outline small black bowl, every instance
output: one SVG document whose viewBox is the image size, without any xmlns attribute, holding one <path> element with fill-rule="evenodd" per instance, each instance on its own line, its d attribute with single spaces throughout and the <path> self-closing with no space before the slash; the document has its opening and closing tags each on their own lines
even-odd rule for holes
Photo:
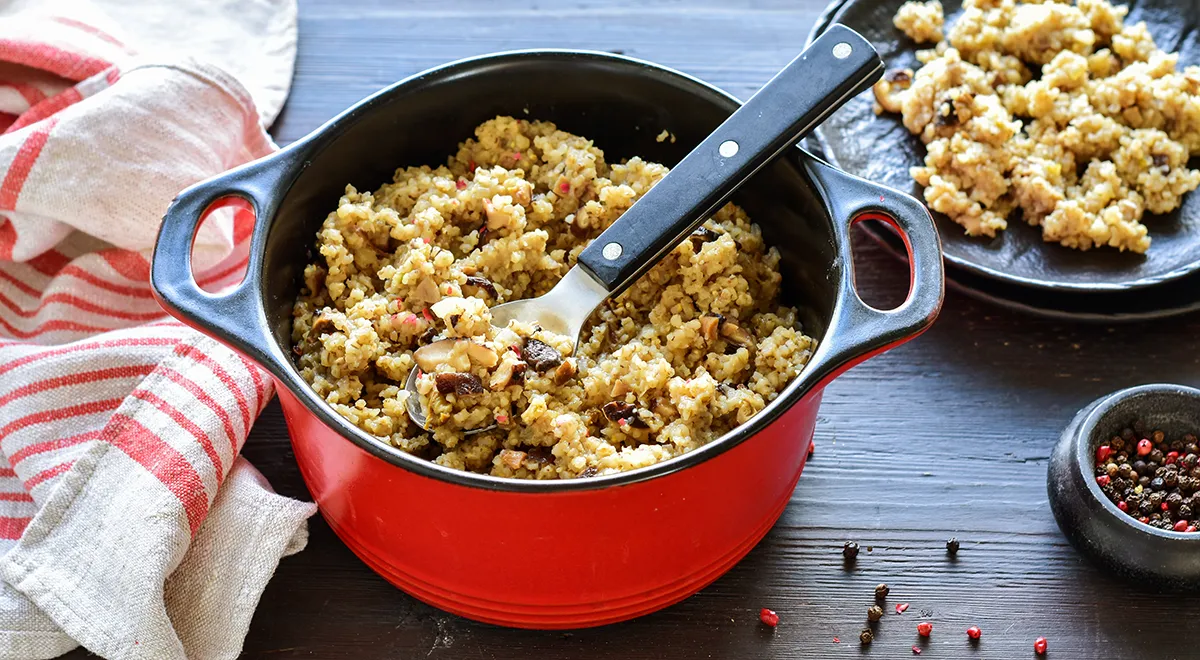
<svg viewBox="0 0 1200 660">
<path fill-rule="evenodd" d="M 1166 531 L 1148 526 L 1124 513 L 1105 497 L 1094 479 L 1095 450 L 1135 420 L 1140 420 L 1150 429 L 1163 430 L 1170 438 L 1200 429 L 1200 390 L 1180 385 L 1151 384 L 1121 390 L 1097 400 L 1080 411 L 1064 431 L 1052 454 L 1047 478 L 1049 501 L 1060 528 L 1076 548 L 1095 562 L 1118 576 L 1166 590 L 1190 590 L 1200 588 L 1200 533 Z"/>
</svg>

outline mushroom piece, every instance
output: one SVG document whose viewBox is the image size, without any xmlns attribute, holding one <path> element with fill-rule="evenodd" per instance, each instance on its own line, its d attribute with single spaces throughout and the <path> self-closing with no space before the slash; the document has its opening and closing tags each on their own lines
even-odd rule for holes
<svg viewBox="0 0 1200 660">
<path fill-rule="evenodd" d="M 520 468 L 527 456 L 526 452 L 508 449 L 503 449 L 499 454 L 500 461 L 512 470 L 516 470 Z"/>
<path fill-rule="evenodd" d="M 414 359 L 422 370 L 426 372 L 432 372 L 439 366 L 448 363 L 452 357 L 456 340 L 450 339 L 445 339 L 427 344 L 416 350 L 413 354 Z"/>
<path fill-rule="evenodd" d="M 647 428 L 647 424 L 637 415 L 637 408 L 631 404 L 619 401 L 612 401 L 603 405 L 602 410 L 605 416 L 609 421 L 617 423 L 624 421 L 631 427 L 636 428 Z"/>
<path fill-rule="evenodd" d="M 705 314 L 699 318 L 701 333 L 707 343 L 712 343 L 718 336 L 719 332 L 719 328 L 724 319 L 723 315 Z"/>
<path fill-rule="evenodd" d="M 322 313 L 314 321 L 306 337 L 310 341 L 317 339 L 322 335 L 331 333 L 337 331 L 336 325 L 332 317 L 326 313 Z"/>
<path fill-rule="evenodd" d="M 521 349 L 521 357 L 532 368 L 539 373 L 556 366 L 562 362 L 562 358 L 558 351 L 548 344 L 533 338 L 529 338 Z"/>
<path fill-rule="evenodd" d="M 466 352 L 471 361 L 486 368 L 491 368 L 497 365 L 499 358 L 495 351 L 488 347 L 471 341 L 466 341 Z"/>
<path fill-rule="evenodd" d="M 491 200 L 485 200 L 484 205 L 486 220 L 486 228 L 489 230 L 496 230 L 511 226 L 513 222 L 512 212 L 509 208 L 498 206 Z"/>
<path fill-rule="evenodd" d="M 628 385 L 622 380 L 617 379 L 613 384 L 610 390 L 610 396 L 615 399 L 623 397 L 629 390 Z"/>
<path fill-rule="evenodd" d="M 703 243 L 716 239 L 720 235 L 716 231 L 704 226 L 700 226 L 688 237 L 694 248 L 698 250 Z"/>
<path fill-rule="evenodd" d="M 442 297 L 437 285 L 430 277 L 424 277 L 417 285 L 414 289 L 414 295 L 421 300 L 432 303 L 440 301 Z"/>
<path fill-rule="evenodd" d="M 573 378 L 577 372 L 575 365 L 573 360 L 569 359 L 561 363 L 555 371 L 554 378 L 554 383 L 559 386 L 563 385 Z"/>
<path fill-rule="evenodd" d="M 720 326 L 720 334 L 732 343 L 745 347 L 752 347 L 755 343 L 752 335 L 744 329 L 732 322 L 728 321 L 724 321 Z"/>
<path fill-rule="evenodd" d="M 460 348 L 470 361 L 488 368 L 494 367 L 500 359 L 493 350 L 487 347 L 468 340 L 456 339 L 444 339 L 424 345 L 415 351 L 413 356 L 419 367 L 426 372 L 432 372 L 442 365 L 455 363 L 456 349 Z M 456 363 L 451 365 L 459 369 L 468 366 Z"/>
<path fill-rule="evenodd" d="M 450 372 L 435 374 L 435 385 L 438 392 L 443 395 L 453 393 L 460 396 L 478 394 L 486 392 L 479 377 L 469 373 Z"/>
<path fill-rule="evenodd" d="M 515 380 L 523 380 L 523 375 L 527 367 L 526 363 L 520 360 L 508 359 L 506 354 L 506 358 L 501 361 L 499 366 L 492 374 L 489 380 L 489 386 L 491 390 L 496 391 L 502 390 L 509 385 Z"/>
<path fill-rule="evenodd" d="M 466 279 L 464 286 L 469 287 L 474 287 L 483 291 L 493 298 L 497 298 L 497 291 L 493 283 L 489 280 L 481 276 L 469 275 Z"/>
</svg>

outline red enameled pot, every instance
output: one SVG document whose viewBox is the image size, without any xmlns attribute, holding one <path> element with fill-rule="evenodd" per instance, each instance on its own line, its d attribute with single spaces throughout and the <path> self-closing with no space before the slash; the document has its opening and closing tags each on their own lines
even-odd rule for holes
<svg viewBox="0 0 1200 660">
<path fill-rule="evenodd" d="M 647 62 L 604 53 L 569 51 L 525 51 L 474 58 L 425 72 L 382 90 L 280 152 L 189 188 L 179 195 L 164 218 L 152 270 L 153 291 L 169 313 L 255 359 L 274 375 L 302 474 L 329 525 L 360 558 L 395 585 L 425 602 L 472 619 L 515 627 L 566 628 L 602 625 L 655 611 L 697 592 L 735 564 L 762 538 L 785 508 L 804 464 L 823 388 L 838 373 L 923 331 L 934 321 L 943 297 L 943 276 L 939 241 L 927 209 L 911 197 L 842 173 L 796 148 L 757 173 L 735 196 L 782 254 L 785 300 L 801 308 L 804 327 L 821 342 L 809 365 L 775 402 L 742 427 L 683 457 L 620 475 L 556 482 L 507 480 L 441 468 L 378 442 L 346 422 L 309 389 L 294 367 L 290 341 L 291 309 L 318 227 L 349 181 L 360 189 L 376 189 L 399 166 L 442 162 L 476 125 L 499 114 L 552 120 L 565 130 L 592 138 L 611 161 L 635 155 L 673 165 L 737 107 L 736 99 L 696 79 Z M 236 289 L 219 294 L 204 293 L 190 277 L 190 248 L 200 217 L 215 201 L 232 195 L 252 204 L 257 218 L 247 277 Z M 907 239 L 912 267 L 909 299 L 896 310 L 878 311 L 862 303 L 853 290 L 849 226 L 867 216 L 891 222 Z M 654 139 L 664 129 L 676 135 L 675 141 Z"/>
</svg>

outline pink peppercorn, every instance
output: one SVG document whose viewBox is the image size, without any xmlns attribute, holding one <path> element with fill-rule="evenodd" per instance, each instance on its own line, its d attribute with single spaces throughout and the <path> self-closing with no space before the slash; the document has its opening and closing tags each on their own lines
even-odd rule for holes
<svg viewBox="0 0 1200 660">
<path fill-rule="evenodd" d="M 1141 439 L 1137 445 L 1137 454 L 1140 456 L 1147 456 L 1153 449 L 1153 443 L 1148 439 Z"/>
<path fill-rule="evenodd" d="M 773 628 L 777 626 L 779 622 L 779 616 L 773 611 L 766 608 L 762 608 L 759 613 L 760 621 L 766 625 Z"/>
<path fill-rule="evenodd" d="M 464 179 L 460 178 L 456 182 L 456 188 L 461 191 L 467 187 L 467 183 Z"/>
<path fill-rule="evenodd" d="M 1179 520 L 1173 525 L 1173 530 L 1177 532 L 1185 532 L 1189 526 L 1186 520 Z"/>
<path fill-rule="evenodd" d="M 980 639 L 981 635 L 981 629 L 977 627 L 973 626 L 968 628 L 966 632 L 967 636 L 972 640 L 976 640 Z"/>
<path fill-rule="evenodd" d="M 1035 654 L 1042 655 L 1046 653 L 1048 644 L 1046 638 L 1040 637 L 1035 640 L 1034 645 Z"/>
<path fill-rule="evenodd" d="M 1166 464 L 1171 464 L 1175 463 L 1178 459 L 1179 453 L 1175 451 L 1169 451 L 1166 455 L 1164 462 Z"/>
<path fill-rule="evenodd" d="M 1108 475 L 1101 475 L 1096 478 L 1096 483 L 1102 487 L 1106 486 L 1110 483 L 1110 479 Z"/>
<path fill-rule="evenodd" d="M 1096 451 L 1096 460 L 1097 464 L 1102 464 L 1112 455 L 1112 448 L 1108 445 L 1100 445 Z"/>
<path fill-rule="evenodd" d="M 1117 505 L 1119 509 L 1123 512 L 1128 512 L 1129 507 L 1126 501 L 1122 500 Z"/>
<path fill-rule="evenodd" d="M 917 624 L 917 630 L 918 634 L 924 637 L 930 636 L 933 626 L 931 622 L 921 622 Z"/>
</svg>

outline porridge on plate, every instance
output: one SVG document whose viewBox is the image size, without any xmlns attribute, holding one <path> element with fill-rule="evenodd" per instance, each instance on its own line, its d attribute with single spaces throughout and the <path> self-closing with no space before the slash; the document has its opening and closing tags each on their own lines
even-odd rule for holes
<svg viewBox="0 0 1200 660">
<path fill-rule="evenodd" d="M 806 364 L 817 343 L 800 329 L 796 309 L 780 304 L 779 252 L 765 245 L 760 231 L 741 208 L 728 203 L 620 296 L 607 301 L 593 314 L 574 351 L 573 340 L 518 321 L 500 329 L 491 325 L 490 306 L 546 293 L 575 262 L 578 253 L 669 171 L 665 166 L 635 158 L 612 164 L 589 139 L 558 130 L 553 123 L 498 117 L 479 126 L 444 166 L 402 168 L 374 194 L 350 187 L 322 224 L 295 308 L 292 337 L 300 372 L 318 395 L 353 424 L 382 442 L 448 467 L 505 477 L 545 479 L 587 477 L 647 466 L 692 451 L 750 419 L 778 395 Z M 407 416 L 405 382 L 413 368 L 421 368 L 417 386 L 429 428 L 418 427 Z M 463 432 L 493 425 L 495 429 L 473 434 Z"/>
<path fill-rule="evenodd" d="M 1190 156 L 1200 155 L 1200 66 L 1177 67 L 1177 55 L 1160 51 L 1143 23 L 1125 24 L 1127 8 L 1099 0 L 1054 1 L 964 0 L 962 13 L 942 38 L 942 5 L 935 1 L 904 3 L 893 23 L 915 41 L 937 43 L 932 49 L 918 52 L 919 70 L 892 70 L 874 87 L 878 112 L 900 113 L 905 127 L 926 145 L 925 165 L 911 170 L 931 208 L 950 217 L 973 236 L 996 236 L 1015 216 L 1041 228 L 1045 240 L 1081 250 L 1104 246 L 1144 253 L 1152 241 L 1142 220 L 1145 213 L 1164 214 L 1179 207 L 1185 194 L 1200 185 L 1200 171 L 1187 167 Z"/>
</svg>

